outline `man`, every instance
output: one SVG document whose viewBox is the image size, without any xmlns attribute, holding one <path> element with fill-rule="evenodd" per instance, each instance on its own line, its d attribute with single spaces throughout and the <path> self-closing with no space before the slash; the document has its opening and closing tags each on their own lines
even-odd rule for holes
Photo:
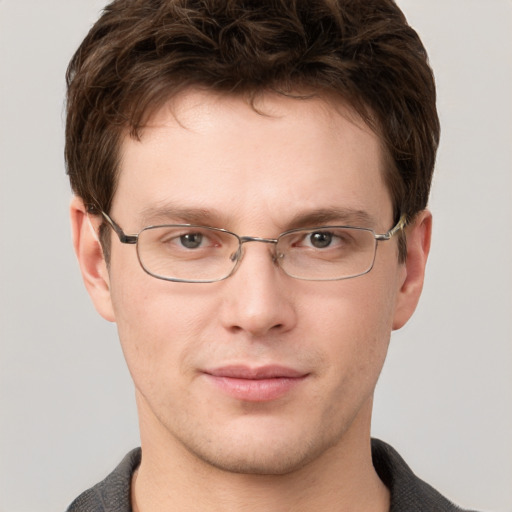
<svg viewBox="0 0 512 512">
<path fill-rule="evenodd" d="M 426 207 L 439 136 L 433 77 L 421 42 L 392 0 L 267 2 L 160 0 L 117 0 L 110 4 L 75 54 L 68 71 L 66 162 L 75 197 L 70 208 L 74 243 L 86 286 L 100 315 L 117 324 L 122 347 L 135 385 L 142 449 L 131 452 L 108 478 L 76 499 L 69 511 L 316 510 L 378 511 L 457 510 L 455 506 L 414 475 L 391 446 L 369 438 L 373 392 L 385 358 L 391 331 L 405 325 L 419 301 L 430 243 L 431 216 Z"/>
</svg>

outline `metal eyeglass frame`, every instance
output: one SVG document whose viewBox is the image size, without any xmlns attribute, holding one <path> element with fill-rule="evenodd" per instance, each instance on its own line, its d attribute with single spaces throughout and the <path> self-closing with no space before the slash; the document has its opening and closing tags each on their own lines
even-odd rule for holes
<svg viewBox="0 0 512 512">
<path fill-rule="evenodd" d="M 242 244 L 249 242 L 259 242 L 271 244 L 277 244 L 280 238 L 284 235 L 299 231 L 306 231 L 327 228 L 331 226 L 324 226 L 309 228 L 299 228 L 286 231 L 282 233 L 275 239 L 249 236 L 240 236 L 228 230 L 209 226 L 201 226 L 188 224 L 170 225 L 147 226 L 140 230 L 139 233 L 130 235 L 125 234 L 122 228 L 107 214 L 104 211 L 100 210 L 102 216 L 117 235 L 121 243 L 137 245 L 140 233 L 148 229 L 153 229 L 157 227 L 174 226 L 185 226 L 206 228 L 225 233 L 235 236 L 239 241 L 239 248 L 231 258 L 236 263 L 231 271 L 225 276 L 219 279 L 205 280 L 190 280 L 178 278 L 171 278 L 162 276 L 149 272 L 141 262 L 138 251 L 137 255 L 140 266 L 147 274 L 157 279 L 175 282 L 196 283 L 205 283 L 218 282 L 229 278 L 236 270 L 241 262 L 242 250 Z M 336 226 L 354 229 L 359 229 L 371 232 L 376 242 L 374 255 L 372 263 L 366 271 L 359 274 L 337 278 L 326 278 L 322 279 L 310 278 L 302 278 L 290 274 L 280 267 L 285 274 L 296 279 L 314 281 L 331 281 L 349 279 L 369 273 L 373 268 L 375 261 L 377 242 L 388 241 L 397 233 L 405 228 L 407 224 L 407 218 L 405 214 L 402 214 L 395 226 L 385 233 L 379 234 L 375 233 L 372 229 L 353 226 Z"/>
</svg>

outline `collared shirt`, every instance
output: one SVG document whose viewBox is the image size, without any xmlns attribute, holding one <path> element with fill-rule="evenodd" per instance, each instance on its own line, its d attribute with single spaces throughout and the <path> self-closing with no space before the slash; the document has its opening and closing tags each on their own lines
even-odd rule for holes
<svg viewBox="0 0 512 512">
<path fill-rule="evenodd" d="M 391 499 L 390 512 L 470 512 L 459 508 L 445 498 L 432 487 L 414 475 L 411 470 L 400 456 L 392 447 L 381 441 L 372 438 L 372 456 L 374 466 L 380 478 L 390 491 Z M 132 512 L 130 500 L 130 487 L 133 473 L 140 464 L 142 450 L 138 448 L 128 453 L 113 472 L 104 480 L 82 494 L 68 507 L 67 512 Z"/>
</svg>

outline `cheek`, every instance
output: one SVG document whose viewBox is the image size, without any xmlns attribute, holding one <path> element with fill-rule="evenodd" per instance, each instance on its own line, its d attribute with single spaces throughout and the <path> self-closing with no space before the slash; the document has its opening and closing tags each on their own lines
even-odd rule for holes
<svg viewBox="0 0 512 512">
<path fill-rule="evenodd" d="M 349 381 L 360 384 L 366 380 L 369 385 L 377 380 L 385 358 L 389 342 L 394 310 L 395 291 L 389 279 L 375 272 L 350 281 L 334 283 L 331 290 L 321 296 L 310 297 L 309 307 L 304 308 L 303 316 L 309 318 L 310 331 L 316 336 L 318 345 L 324 352 L 329 362 L 328 369 L 334 379 L 339 379 L 339 386 L 346 386 Z"/>
<path fill-rule="evenodd" d="M 165 381 L 171 382 L 181 374 L 186 373 L 184 362 L 198 349 L 197 345 L 208 319 L 214 317 L 209 311 L 208 300 L 199 300 L 200 294 L 191 295 L 191 287 L 181 283 L 175 283 L 158 280 L 136 268 L 127 279 L 126 274 L 118 276 L 112 268 L 111 277 L 111 294 L 119 336 L 124 355 L 136 386 L 148 389 Z"/>
</svg>

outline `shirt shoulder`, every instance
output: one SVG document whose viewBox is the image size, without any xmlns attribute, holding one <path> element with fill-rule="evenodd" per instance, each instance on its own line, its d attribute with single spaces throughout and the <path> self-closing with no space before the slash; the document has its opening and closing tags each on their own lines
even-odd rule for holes
<svg viewBox="0 0 512 512">
<path fill-rule="evenodd" d="M 389 445 L 377 439 L 372 439 L 372 456 L 374 466 L 380 478 L 390 491 L 391 497 L 391 503 L 390 512 L 427 512 L 431 511 L 442 512 L 476 512 L 462 509 L 443 496 L 431 486 L 416 476 L 398 453 Z"/>
<path fill-rule="evenodd" d="M 128 453 L 114 471 L 108 475 L 105 479 L 93 487 L 84 492 L 74 500 L 65 512 L 131 512 L 130 493 L 130 488 L 132 476 L 137 467 L 139 466 L 141 458 L 141 449 L 137 448 Z"/>
</svg>

